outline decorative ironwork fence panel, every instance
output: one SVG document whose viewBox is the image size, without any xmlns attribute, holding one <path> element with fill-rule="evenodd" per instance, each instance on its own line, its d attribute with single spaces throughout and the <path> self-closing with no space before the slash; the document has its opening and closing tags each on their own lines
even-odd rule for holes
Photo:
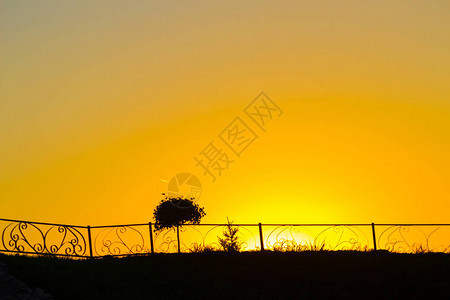
<svg viewBox="0 0 450 300">
<path fill-rule="evenodd" d="M 450 253 L 450 226 L 447 224 L 420 224 L 416 225 L 408 224 L 404 225 L 387 224 L 383 225 L 376 225 L 377 236 L 378 238 L 377 243 L 380 249 L 384 249 L 391 252 L 408 253 L 435 252 L 439 252 Z"/>
<path fill-rule="evenodd" d="M 92 244 L 93 252 L 93 256 L 104 256 L 108 255 L 115 256 L 150 253 L 151 249 L 150 237 L 148 224 L 138 224 L 136 225 L 101 226 L 91 227 Z"/>
<path fill-rule="evenodd" d="M 178 245 L 177 230 L 178 229 L 175 228 L 171 229 L 165 229 L 158 231 L 154 232 L 154 251 L 157 253 L 174 253 L 178 252 Z"/>
<path fill-rule="evenodd" d="M 301 225 L 296 224 L 290 225 L 281 224 L 277 225 L 262 225 L 265 249 L 277 251 L 333 250 L 358 250 L 360 251 L 372 249 L 372 234 L 370 224 L 364 225 L 315 225 L 317 224 Z"/>
<path fill-rule="evenodd" d="M 48 254 L 66 256 L 82 257 L 87 255 L 89 247 L 87 237 L 87 227 L 44 223 L 1 219 L 0 218 L 1 241 L 0 251 L 5 252 L 11 252 L 31 254 Z"/>
<path fill-rule="evenodd" d="M 178 228 L 161 230 L 161 231 L 155 233 L 155 238 L 154 242 L 155 248 L 155 252 L 165 253 L 186 252 L 199 252 L 205 250 L 223 250 L 219 242 L 219 238 L 223 238 L 226 225 L 224 224 L 202 224 L 198 225 L 185 225 Z M 234 225 L 239 230 L 237 234 L 241 247 L 241 251 L 245 251 L 259 249 L 259 242 L 258 238 L 259 232 L 256 224 L 250 225 Z"/>
<path fill-rule="evenodd" d="M 219 238 L 224 238 L 224 235 L 227 229 L 227 225 L 223 224 L 202 224 L 198 225 L 193 225 L 183 226 L 183 230 L 180 234 L 182 243 L 181 246 L 181 251 L 186 252 L 195 252 L 203 250 L 223 250 L 222 246 L 220 245 Z M 241 251 L 259 250 L 260 248 L 258 224 L 237 224 L 232 227 L 238 229 L 237 234 L 239 246 Z"/>
<path fill-rule="evenodd" d="M 188 225 L 156 231 L 151 223 L 107 226 L 78 226 L 4 219 L 0 219 L 0 229 L 1 235 L 0 252 L 46 255 L 67 256 L 75 258 L 132 255 L 156 253 L 218 251 L 223 250 L 219 240 L 224 237 L 228 224 L 210 224 Z M 450 224 L 375 224 L 232 224 L 233 228 L 238 228 L 237 235 L 241 251 L 267 250 L 281 251 L 356 250 L 361 251 L 381 249 L 401 253 L 450 252 Z"/>
</svg>

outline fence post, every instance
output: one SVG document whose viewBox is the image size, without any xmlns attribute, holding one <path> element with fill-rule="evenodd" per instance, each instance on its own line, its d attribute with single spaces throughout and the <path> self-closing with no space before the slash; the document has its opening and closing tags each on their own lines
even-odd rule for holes
<svg viewBox="0 0 450 300">
<path fill-rule="evenodd" d="M 262 225 L 261 223 L 257 224 L 259 225 L 259 229 L 260 243 L 261 249 L 259 250 L 264 251 L 264 245 L 263 238 Z"/>
<path fill-rule="evenodd" d="M 150 237 L 150 241 L 151 253 L 154 254 L 154 248 L 153 239 L 152 224 L 153 223 L 149 222 L 149 227 Z"/>
<path fill-rule="evenodd" d="M 91 235 L 91 228 L 88 224 L 87 228 L 88 230 L 88 240 L 89 244 L 90 258 L 93 258 L 92 240 Z"/>
<path fill-rule="evenodd" d="M 373 239 L 374 251 L 377 251 L 376 237 L 375 230 L 375 225 L 372 221 L 372 229 Z"/>
<path fill-rule="evenodd" d="M 177 239 L 178 253 L 182 252 L 180 250 L 180 244 L 179 229 L 179 225 L 177 225 Z"/>
</svg>

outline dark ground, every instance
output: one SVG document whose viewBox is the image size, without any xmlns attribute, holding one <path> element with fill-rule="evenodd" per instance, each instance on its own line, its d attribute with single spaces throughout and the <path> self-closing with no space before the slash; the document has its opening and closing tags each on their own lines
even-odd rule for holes
<svg viewBox="0 0 450 300">
<path fill-rule="evenodd" d="M 4 263 L 11 274 L 27 284 L 33 289 L 37 287 L 59 299 L 178 299 L 224 298 L 315 299 L 343 298 L 372 299 L 450 299 L 450 254 L 399 254 L 364 252 L 318 252 L 294 253 L 252 252 L 229 255 L 225 253 L 175 254 L 158 254 L 144 257 L 110 258 L 87 260 L 73 260 L 44 257 L 32 257 L 0 255 L 0 262 Z M 3 291 L 0 285 L 0 300 Z"/>
</svg>

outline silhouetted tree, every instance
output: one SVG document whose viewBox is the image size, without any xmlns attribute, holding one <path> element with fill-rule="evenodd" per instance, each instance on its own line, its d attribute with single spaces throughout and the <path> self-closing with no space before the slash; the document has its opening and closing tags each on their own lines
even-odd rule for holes
<svg viewBox="0 0 450 300">
<path fill-rule="evenodd" d="M 161 230 L 165 228 L 171 228 L 177 226 L 181 226 L 185 224 L 199 224 L 201 220 L 206 214 L 203 207 L 201 207 L 197 204 L 194 203 L 194 198 L 189 199 L 181 198 L 169 198 L 167 197 L 160 202 L 160 203 L 154 210 L 155 230 Z"/>
<path fill-rule="evenodd" d="M 242 246 L 242 242 L 239 241 L 238 233 L 239 229 L 238 226 L 234 226 L 232 220 L 231 223 L 227 217 L 227 220 L 228 224 L 223 232 L 224 238 L 218 238 L 220 244 L 224 251 L 229 252 L 239 252 Z"/>
</svg>

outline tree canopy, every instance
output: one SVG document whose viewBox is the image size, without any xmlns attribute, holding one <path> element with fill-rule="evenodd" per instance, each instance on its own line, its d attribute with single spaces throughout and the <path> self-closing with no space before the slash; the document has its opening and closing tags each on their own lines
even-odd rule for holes
<svg viewBox="0 0 450 300">
<path fill-rule="evenodd" d="M 194 203 L 194 198 L 189 199 L 183 198 L 171 198 L 165 197 L 154 210 L 155 229 L 157 230 L 161 230 L 165 228 L 171 228 L 177 226 L 181 226 L 187 224 L 199 224 L 201 220 L 206 214 L 203 207 L 200 207 L 198 204 Z"/>
</svg>

